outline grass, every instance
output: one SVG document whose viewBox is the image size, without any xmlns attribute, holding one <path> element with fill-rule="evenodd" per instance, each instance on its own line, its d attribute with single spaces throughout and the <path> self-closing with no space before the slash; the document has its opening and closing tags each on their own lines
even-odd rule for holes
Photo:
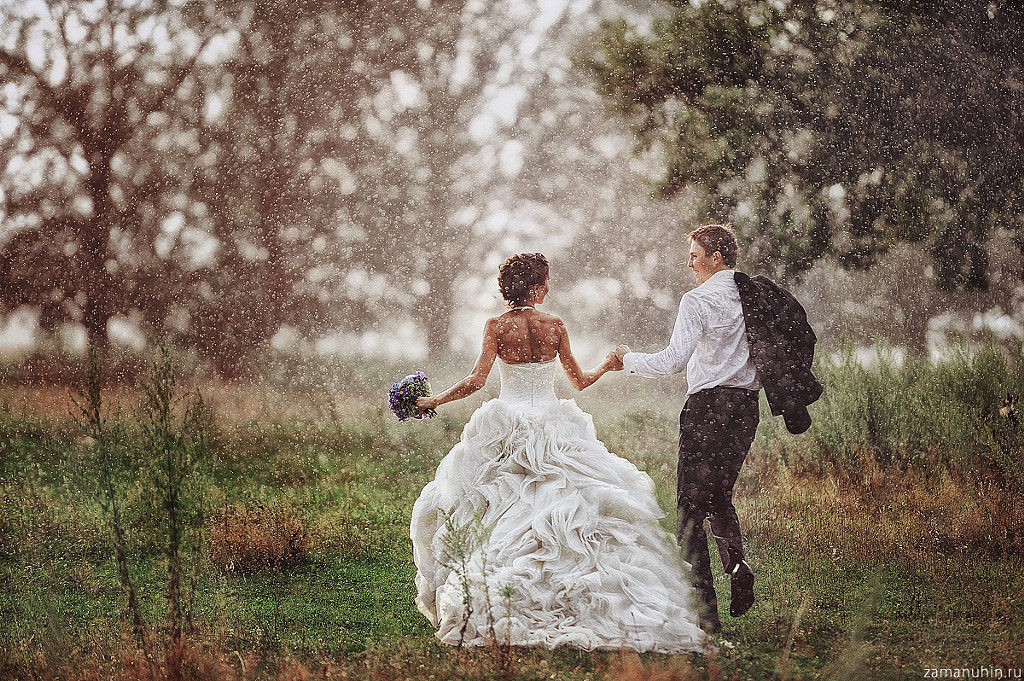
<svg viewBox="0 0 1024 681">
<path fill-rule="evenodd" d="M 819 362 L 816 372 L 827 386 L 824 396 L 811 408 L 814 421 L 807 438 L 780 438 L 778 423 L 765 431 L 788 466 L 814 471 L 838 470 L 859 474 L 865 461 L 881 463 L 887 471 L 906 470 L 934 477 L 951 471 L 964 478 L 982 476 L 996 479 L 1006 486 L 1024 487 L 1024 403 L 1018 403 L 1024 392 L 1024 350 L 1020 344 L 1008 349 L 990 343 L 977 348 L 957 347 L 938 363 L 921 358 L 900 359 L 884 347 L 878 348 L 878 360 L 867 367 L 855 360 L 851 348 Z M 1016 415 L 1004 416 L 1000 411 L 1010 399 Z"/>
<path fill-rule="evenodd" d="M 807 436 L 789 438 L 767 414 L 736 489 L 759 601 L 745 618 L 728 618 L 715 656 L 631 655 L 519 649 L 506 667 L 488 650 L 461 651 L 438 644 L 426 619 L 416 612 L 408 521 L 412 503 L 482 396 L 457 404 L 432 421 L 397 424 L 376 398 L 403 369 L 374 368 L 362 376 L 326 371 L 319 378 L 262 387 L 210 385 L 202 390 L 212 417 L 198 493 L 204 512 L 180 546 L 186 569 L 182 585 L 185 679 L 610 679 L 920 679 L 928 668 L 1024 668 L 1024 566 L 1021 562 L 1024 518 L 1020 484 L 1006 458 L 1022 445 L 1010 424 L 996 419 L 999 396 L 1021 388 L 1020 362 L 992 355 L 964 354 L 933 370 L 923 364 L 855 366 L 841 356 L 821 367 L 827 398 L 811 409 L 816 423 Z M 131 617 L 95 472 L 95 445 L 67 411 L 32 409 L 34 390 L 44 405 L 59 405 L 59 387 L 3 384 L 0 398 L 0 678 L 149 679 L 148 663 L 132 635 Z M 159 639 L 168 632 L 166 527 L 156 479 L 135 458 L 147 449 L 140 394 L 123 388 L 107 391 L 122 409 L 111 409 L 125 546 L 142 616 Z M 630 382 L 614 377 L 577 396 L 611 450 L 626 456 L 653 475 L 662 507 L 671 509 L 678 384 Z M 218 556 L 243 549 L 217 536 L 213 523 L 226 518 L 258 527 L 269 555 L 289 556 L 228 571 Z M 304 534 L 301 554 L 273 553 L 299 526 Z M 947 438 L 916 441 L 926 417 Z M 727 595 L 729 581 L 719 571 L 716 584 Z M 265 531 L 275 521 L 288 532 Z"/>
</svg>

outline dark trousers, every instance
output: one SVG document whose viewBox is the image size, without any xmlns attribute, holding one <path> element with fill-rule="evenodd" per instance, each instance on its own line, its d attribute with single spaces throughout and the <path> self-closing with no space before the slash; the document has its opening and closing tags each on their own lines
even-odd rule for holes
<svg viewBox="0 0 1024 681">
<path fill-rule="evenodd" d="M 680 429 L 677 472 L 677 536 L 687 561 L 692 565 L 696 590 L 706 606 L 718 608 L 710 564 L 710 554 L 703 522 L 708 519 L 712 533 L 716 540 L 723 565 L 727 573 L 744 558 L 739 522 L 733 502 L 733 487 L 753 440 L 759 420 L 758 392 L 744 389 L 716 387 L 700 391 L 689 396 L 680 415 Z"/>
</svg>

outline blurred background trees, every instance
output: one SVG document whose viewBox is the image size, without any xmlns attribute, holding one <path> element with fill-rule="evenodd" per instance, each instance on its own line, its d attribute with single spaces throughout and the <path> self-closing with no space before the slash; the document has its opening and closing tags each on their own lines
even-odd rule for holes
<svg viewBox="0 0 1024 681">
<path fill-rule="evenodd" d="M 913 276 L 933 282 L 940 291 L 976 291 L 989 289 L 990 240 L 999 230 L 1011 232 L 1017 249 L 1024 249 L 1022 218 L 1024 106 L 1024 10 L 1009 2 L 770 1 L 676 3 L 649 26 L 623 19 L 603 25 L 595 52 L 584 60 L 611 109 L 630 125 L 653 167 L 648 177 L 654 193 L 667 198 L 691 189 L 698 195 L 701 212 L 733 222 L 747 244 L 752 267 L 789 281 L 826 257 L 847 268 L 869 269 L 890 256 L 894 243 L 922 243 L 932 259 L 927 270 L 908 264 Z M 923 325 L 919 323 L 914 346 L 922 346 Z"/>
<path fill-rule="evenodd" d="M 433 345 L 446 341 L 451 285 L 468 238 L 464 230 L 451 229 L 451 213 L 458 209 L 450 170 L 464 147 L 459 135 L 466 115 L 460 110 L 468 94 L 450 87 L 461 3 L 451 2 L 435 7 L 413 1 L 378 2 L 222 2 L 246 18 L 233 51 L 210 74 L 223 111 L 203 132 L 216 151 L 214 162 L 203 177 L 198 196 L 212 216 L 221 250 L 216 267 L 209 268 L 210 289 L 221 294 L 191 302 L 183 340 L 223 359 L 221 366 L 244 360 L 247 349 L 257 347 L 284 327 L 307 337 L 340 327 L 367 328 L 399 310 L 423 324 Z M 432 242 L 445 255 L 431 253 Z"/>
<path fill-rule="evenodd" d="M 174 300 L 189 296 L 194 270 L 208 259 L 205 236 L 209 231 L 206 216 L 192 204 L 194 170 L 204 157 L 201 135 L 206 97 L 201 74 L 214 43 L 222 41 L 237 18 L 216 10 L 214 3 L 179 6 L 160 2 L 84 3 L 54 1 L 23 6 L 4 3 L 0 44 L 0 81 L 3 85 L 0 203 L 0 304 L 8 310 L 23 305 L 38 308 L 41 327 L 51 329 L 65 321 L 80 322 L 90 343 L 106 344 L 108 323 L 117 315 L 135 314 L 152 321 Z M 168 233 L 177 216 L 193 218 L 181 235 Z M 175 258 L 173 240 L 186 243 Z"/>
<path fill-rule="evenodd" d="M 471 88 L 450 87 L 461 3 L 369 2 L 72 3 L 51 0 L 35 9 L 5 6 L 2 71 L 6 89 L 4 156 L 3 307 L 36 306 L 46 330 L 68 321 L 83 323 L 89 343 L 105 344 L 109 320 L 121 314 L 146 332 L 168 335 L 213 359 L 223 374 L 236 375 L 247 352 L 260 347 L 284 325 L 312 334 L 343 324 L 367 324 L 392 302 L 425 323 L 432 343 L 446 339 L 451 286 L 466 240 L 448 217 L 459 205 L 451 198 L 452 169 L 461 152 L 459 105 Z M 447 255 L 435 258 L 428 249 L 436 243 Z"/>
<path fill-rule="evenodd" d="M 690 285 L 681 236 L 704 220 L 731 220 L 742 237 L 745 268 L 772 275 L 795 287 L 826 336 L 868 342 L 883 330 L 894 343 L 921 350 L 939 327 L 962 331 L 981 318 L 1023 318 L 1021 188 L 1022 11 L 1008 2 L 897 3 L 886 0 L 667 1 L 628 7 L 601 0 L 391 0 L 47 1 L 0 7 L 0 316 L 26 310 L 43 332 L 73 331 L 102 346 L 121 329 L 166 337 L 212 361 L 223 376 L 236 376 L 271 343 L 368 353 L 476 351 L 480 317 L 500 309 L 493 281 L 497 264 L 513 251 L 542 250 L 554 261 L 552 309 L 596 343 L 625 339 L 652 346 L 665 341 L 680 293 Z"/>
</svg>

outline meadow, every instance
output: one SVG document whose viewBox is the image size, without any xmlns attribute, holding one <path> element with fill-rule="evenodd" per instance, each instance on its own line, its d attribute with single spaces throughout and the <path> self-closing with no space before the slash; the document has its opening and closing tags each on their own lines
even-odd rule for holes
<svg viewBox="0 0 1024 681">
<path fill-rule="evenodd" d="M 986 673 L 1012 679 L 1024 665 L 1024 418 L 1012 396 L 1024 393 L 1024 353 L 992 344 L 953 352 L 943 362 L 902 361 L 880 348 L 877 362 L 864 367 L 850 350 L 820 359 L 816 372 L 827 387 L 808 434 L 791 437 L 763 402 L 761 427 L 736 489 L 758 600 L 746 617 L 724 619 L 715 655 L 691 656 L 503 648 L 461 650 L 440 645 L 414 605 L 414 574 L 407 528 L 412 503 L 476 406 L 496 395 L 496 375 L 480 395 L 448 407 L 432 420 L 397 423 L 383 398 L 391 381 L 422 367 L 439 389 L 458 377 L 467 360 L 414 365 L 270 358 L 262 380 L 227 384 L 211 381 L 189 359 L 156 353 L 148 367 L 123 358 L 108 361 L 103 378 L 82 358 L 5 364 L 0 388 L 0 679 L 547 679 L 627 681 L 685 679 L 905 679 Z M 655 479 L 662 508 L 672 510 L 676 429 L 683 380 L 637 381 L 613 374 L 581 394 L 558 386 L 589 412 L 609 449 L 633 461 Z M 728 593 L 728 578 L 718 573 L 719 593 Z"/>
</svg>

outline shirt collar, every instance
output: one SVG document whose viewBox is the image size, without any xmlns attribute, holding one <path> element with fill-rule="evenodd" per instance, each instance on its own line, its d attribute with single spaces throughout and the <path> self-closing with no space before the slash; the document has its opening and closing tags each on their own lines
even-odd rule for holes
<svg viewBox="0 0 1024 681">
<path fill-rule="evenodd" d="M 735 272 L 735 268 L 726 268 L 715 273 L 708 278 L 701 286 L 713 281 L 726 279 L 727 278 L 732 279 Z"/>
</svg>

